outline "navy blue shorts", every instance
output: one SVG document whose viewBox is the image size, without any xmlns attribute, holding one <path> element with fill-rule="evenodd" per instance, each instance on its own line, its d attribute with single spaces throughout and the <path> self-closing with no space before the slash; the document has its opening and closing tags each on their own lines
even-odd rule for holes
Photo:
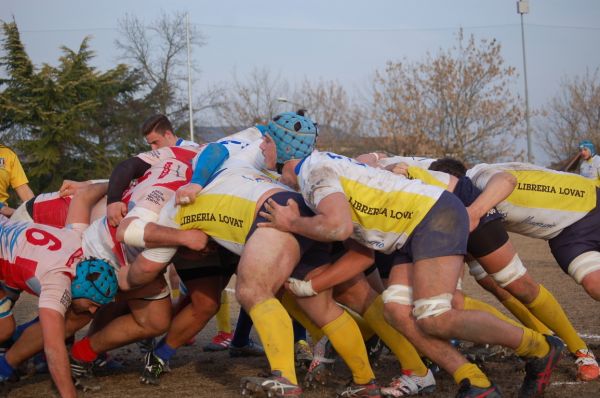
<svg viewBox="0 0 600 398">
<path fill-rule="evenodd" d="M 567 274 L 569 265 L 576 257 L 586 252 L 595 251 L 600 251 L 600 189 L 596 188 L 596 207 L 581 219 L 566 228 L 557 236 L 548 241 L 552 254 L 563 271 Z"/>
<path fill-rule="evenodd" d="M 415 229 L 405 244 L 401 249 L 390 254 L 376 253 L 375 260 L 382 278 L 387 278 L 394 265 L 410 263 L 429 258 L 466 254 L 467 242 L 469 231 L 469 222 L 465 207 L 456 196 L 448 192 L 444 192 L 436 203 Z"/>
<path fill-rule="evenodd" d="M 291 276 L 302 280 L 311 270 L 330 263 L 330 244 L 316 241 L 298 234 L 293 234 L 299 244 L 301 258 L 298 264 L 295 268 Z M 315 215 L 313 211 L 306 205 L 301 194 L 294 192 L 284 191 L 276 193 L 269 198 L 278 204 L 283 206 L 287 205 L 288 200 L 291 199 L 297 203 L 300 211 L 300 215 L 304 217 L 310 217 Z M 247 239 L 253 234 L 257 227 L 258 223 L 269 221 L 261 216 L 259 212 L 266 212 L 265 206 L 266 200 L 265 200 L 247 235 Z"/>
</svg>

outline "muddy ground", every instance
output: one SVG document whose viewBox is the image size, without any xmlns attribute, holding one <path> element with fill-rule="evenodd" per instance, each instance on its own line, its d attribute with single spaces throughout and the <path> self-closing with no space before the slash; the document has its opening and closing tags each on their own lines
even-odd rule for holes
<svg viewBox="0 0 600 398">
<path fill-rule="evenodd" d="M 98 375 L 103 389 L 99 392 L 80 393 L 80 397 L 98 398 L 151 397 L 239 397 L 239 380 L 242 376 L 255 375 L 267 368 L 266 358 L 229 358 L 227 352 L 212 353 L 202 352 L 201 348 L 215 332 L 214 320 L 205 329 L 198 337 L 194 345 L 182 348 L 171 362 L 172 373 L 163 376 L 160 387 L 141 385 L 138 380 L 142 358 L 136 346 L 128 346 L 112 354 L 123 363 L 124 369 L 108 373 L 105 371 Z M 600 357 L 600 304 L 588 297 L 580 286 L 576 285 L 571 278 L 563 274 L 552 258 L 545 242 L 516 236 L 511 236 L 524 262 L 534 277 L 556 296 L 584 339 L 594 351 Z M 552 383 L 547 390 L 545 397 L 600 397 L 600 381 L 584 383 L 576 381 L 574 359 L 565 355 L 552 377 Z M 483 365 L 485 371 L 501 389 L 506 397 L 515 397 L 524 374 L 524 364 L 512 356 L 490 360 Z M 2 394 L 9 397 L 30 398 L 54 396 L 49 376 L 43 373 L 24 377 L 19 382 L 10 384 L 9 389 Z M 398 371 L 398 366 L 391 355 L 383 354 L 375 371 L 380 383 L 387 383 Z M 451 397 L 458 391 L 450 376 L 443 372 L 437 375 L 438 390 L 429 397 Z M 16 314 L 20 320 L 29 319 L 35 308 L 35 301 L 29 297 L 24 297 L 17 303 Z M 483 300 L 503 310 L 467 276 L 464 284 L 466 293 Z M 336 385 L 330 385 L 316 389 L 306 389 L 304 395 L 308 398 L 335 396 Z M 349 373 L 343 365 L 337 365 L 337 371 L 342 378 L 349 378 Z M 235 326 L 237 312 L 232 309 L 232 322 Z M 299 371 L 299 378 L 304 377 L 304 372 Z"/>
</svg>

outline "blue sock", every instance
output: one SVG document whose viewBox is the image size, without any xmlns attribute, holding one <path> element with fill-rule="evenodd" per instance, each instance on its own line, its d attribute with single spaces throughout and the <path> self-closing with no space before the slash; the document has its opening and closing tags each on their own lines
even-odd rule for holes
<svg viewBox="0 0 600 398">
<path fill-rule="evenodd" d="M 19 340 L 18 339 L 24 331 L 26 329 L 33 324 L 39 322 L 39 317 L 36 317 L 30 321 L 23 324 L 17 325 L 17 326 L 11 338 L 12 338 L 13 341 Z"/>
<path fill-rule="evenodd" d="M 249 316 L 244 309 L 240 309 L 237 323 L 231 345 L 235 347 L 243 347 L 249 344 L 249 337 L 253 324 L 252 320 Z"/>
<path fill-rule="evenodd" d="M 164 361 L 167 362 L 175 355 L 176 351 L 176 349 L 169 346 L 166 342 L 164 337 L 159 343 L 155 349 L 154 351 L 155 355 L 156 355 Z"/>
<path fill-rule="evenodd" d="M 14 370 L 11 365 L 7 363 L 4 355 L 3 355 L 1 356 L 0 357 L 0 380 L 5 380 L 9 378 L 13 375 L 14 371 Z"/>
<path fill-rule="evenodd" d="M 295 320 L 293 320 L 293 322 L 294 342 L 297 342 L 301 340 L 305 340 L 305 342 L 307 338 L 306 335 L 306 330 L 300 323 Z"/>
</svg>

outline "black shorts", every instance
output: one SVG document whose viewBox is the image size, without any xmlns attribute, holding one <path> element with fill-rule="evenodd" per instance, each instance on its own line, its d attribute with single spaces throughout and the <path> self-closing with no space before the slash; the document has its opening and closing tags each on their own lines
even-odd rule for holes
<svg viewBox="0 0 600 398">
<path fill-rule="evenodd" d="M 479 196 L 483 192 L 478 188 L 476 187 L 468 177 L 464 176 L 459 178 L 457 183 L 453 192 L 461 201 L 464 205 L 466 207 L 470 206 Z M 502 218 L 501 214 L 493 207 L 490 211 L 480 218 L 480 226 L 494 220 L 501 220 Z"/>
<path fill-rule="evenodd" d="M 301 257 L 299 262 L 292 273 L 292 277 L 302 279 L 312 270 L 319 267 L 330 263 L 330 244 L 316 241 L 298 234 L 293 234 L 300 247 L 300 253 Z M 297 203 L 301 216 L 306 217 L 311 217 L 315 215 L 313 211 L 306 205 L 301 194 L 295 192 L 285 191 L 275 193 L 270 198 L 278 204 L 283 206 L 287 205 L 288 200 L 291 199 Z M 266 212 L 265 204 L 265 200 L 248 233 L 246 240 L 253 234 L 257 227 L 257 223 L 267 222 L 268 220 L 261 216 L 259 212 Z"/>
<path fill-rule="evenodd" d="M 480 223 L 476 229 L 471 232 L 468 239 L 467 250 L 469 254 L 475 258 L 479 258 L 487 255 L 495 251 L 504 245 L 508 241 L 509 237 L 505 229 L 501 218 L 497 218 L 482 224 Z"/>
<path fill-rule="evenodd" d="M 180 278 L 183 282 L 207 277 L 222 276 L 225 278 L 231 277 L 235 271 L 240 257 L 211 241 L 209 244 L 209 249 L 202 252 L 193 251 L 186 248 L 180 247 L 172 260 L 176 270 Z"/>
</svg>

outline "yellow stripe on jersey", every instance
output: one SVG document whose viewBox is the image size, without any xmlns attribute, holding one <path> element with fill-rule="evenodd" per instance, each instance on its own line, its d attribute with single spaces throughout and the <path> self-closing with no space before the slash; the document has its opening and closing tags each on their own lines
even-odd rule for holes
<svg viewBox="0 0 600 398">
<path fill-rule="evenodd" d="M 427 170 L 416 166 L 409 166 L 407 172 L 408 170 L 408 177 L 411 179 L 418 179 L 422 181 L 427 184 L 439 187 L 443 189 L 447 189 L 448 185 L 443 183 L 439 180 Z"/>
<path fill-rule="evenodd" d="M 507 199 L 508 202 L 516 206 L 531 208 L 555 209 L 586 213 L 596 207 L 596 186 L 593 181 L 587 179 L 577 175 L 560 174 L 533 170 L 505 170 L 515 176 L 517 180 L 517 186 Z"/>
<path fill-rule="evenodd" d="M 368 230 L 374 230 L 410 235 L 414 229 L 422 220 L 437 200 L 428 196 L 404 191 L 394 191 L 388 192 L 362 184 L 357 181 L 340 177 L 340 182 L 345 193 L 348 198 L 352 211 L 352 220 Z"/>
<path fill-rule="evenodd" d="M 226 194 L 201 194 L 196 199 L 193 204 L 186 206 L 181 206 L 174 220 L 184 229 L 200 229 L 213 238 L 219 239 L 243 245 L 253 222 L 256 204 L 254 201 Z"/>
</svg>

